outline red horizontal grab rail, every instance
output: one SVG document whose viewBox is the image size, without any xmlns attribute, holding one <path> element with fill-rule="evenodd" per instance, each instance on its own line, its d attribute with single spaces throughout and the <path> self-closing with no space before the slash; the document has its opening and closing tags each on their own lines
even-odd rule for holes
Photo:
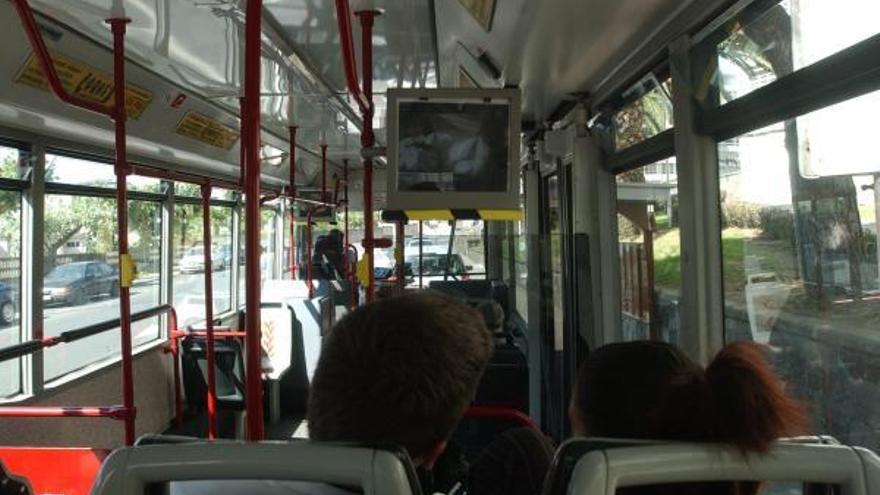
<svg viewBox="0 0 880 495">
<path fill-rule="evenodd" d="M 213 333 L 214 337 L 231 338 L 243 338 L 246 336 L 246 332 L 241 331 L 223 330 L 217 331 L 216 329 Z M 182 330 L 173 332 L 173 337 L 179 338 L 184 337 L 207 337 L 207 331 L 188 331 Z"/>
<path fill-rule="evenodd" d="M 119 420 L 125 420 L 132 416 L 132 411 L 124 406 L 79 407 L 32 407 L 22 406 L 20 407 L 0 407 L 0 417 L 33 418 L 70 417 L 109 418 Z"/>
<path fill-rule="evenodd" d="M 509 421 L 515 423 L 520 426 L 530 428 L 538 432 L 542 431 L 533 420 L 522 412 L 514 408 L 495 406 L 472 406 L 466 410 L 464 417 L 471 419 L 496 419 Z"/>
<path fill-rule="evenodd" d="M 356 101 L 362 113 L 373 116 L 373 104 L 362 90 L 359 84 L 354 51 L 353 38 L 351 23 L 351 15 L 348 0 L 336 0 L 336 6 L 337 20 L 340 37 L 340 42 L 343 54 L 343 63 L 348 89 L 352 96 Z"/>
<path fill-rule="evenodd" d="M 44 42 L 33 14 L 26 0 L 14 0 L 14 5 L 22 22 L 24 28 L 48 82 L 49 88 L 56 97 L 65 103 L 112 118 L 114 114 L 114 110 L 97 103 L 72 95 L 64 88 L 55 68 L 48 50 Z"/>
</svg>

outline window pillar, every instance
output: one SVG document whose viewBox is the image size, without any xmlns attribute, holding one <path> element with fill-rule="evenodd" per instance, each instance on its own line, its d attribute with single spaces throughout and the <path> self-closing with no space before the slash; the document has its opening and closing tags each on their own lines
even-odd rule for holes
<svg viewBox="0 0 880 495">
<path fill-rule="evenodd" d="M 700 110 L 695 99 L 690 55 L 691 39 L 685 35 L 670 46 L 670 61 L 673 85 L 673 100 L 676 156 L 677 160 L 681 249 L 682 293 L 680 310 L 681 322 L 681 344 L 691 357 L 706 363 L 723 344 L 723 298 L 722 287 L 721 230 L 719 208 L 719 187 L 717 161 L 717 147 L 713 138 L 697 133 L 697 115 Z"/>
</svg>

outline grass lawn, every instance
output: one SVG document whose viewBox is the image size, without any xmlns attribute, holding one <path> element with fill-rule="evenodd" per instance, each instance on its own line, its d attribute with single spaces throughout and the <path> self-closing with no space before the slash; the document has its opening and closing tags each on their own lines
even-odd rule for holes
<svg viewBox="0 0 880 495">
<path fill-rule="evenodd" d="M 729 297 L 742 292 L 745 284 L 745 260 L 752 257 L 760 268 L 760 272 L 775 272 L 783 279 L 793 279 L 797 278 L 794 254 L 788 243 L 777 241 L 766 241 L 760 238 L 758 229 L 727 228 L 722 233 L 723 269 L 725 292 Z M 657 233 L 654 240 L 655 270 L 655 283 L 660 287 L 679 288 L 681 283 L 681 250 L 679 228 Z"/>
</svg>

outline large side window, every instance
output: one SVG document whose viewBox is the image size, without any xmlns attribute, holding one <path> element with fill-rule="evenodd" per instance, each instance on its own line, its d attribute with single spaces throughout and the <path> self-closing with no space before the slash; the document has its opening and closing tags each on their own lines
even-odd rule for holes
<svg viewBox="0 0 880 495">
<path fill-rule="evenodd" d="M 677 179 L 675 158 L 670 158 L 617 175 L 617 198 L 621 303 L 621 326 L 625 340 L 658 339 L 678 344 L 680 326 L 678 316 L 678 305 L 681 293 L 681 271 L 680 266 L 681 250 L 677 214 Z"/>
<path fill-rule="evenodd" d="M 175 206 L 174 222 L 172 232 L 175 275 L 173 281 L 174 304 L 180 325 L 187 325 L 203 321 L 205 317 L 205 282 L 203 209 L 200 203 L 178 202 Z M 212 266 L 206 269 L 211 270 L 213 311 L 217 315 L 230 310 L 232 282 L 230 278 L 232 260 L 232 208 L 228 206 L 211 206 L 211 248 Z"/>
<path fill-rule="evenodd" d="M 815 433 L 829 433 L 844 442 L 879 449 L 877 432 L 880 427 L 878 400 L 880 396 L 880 366 L 877 361 L 880 302 L 880 252 L 878 248 L 880 205 L 880 163 L 876 151 L 875 119 L 880 110 L 880 91 L 738 136 L 718 144 L 721 195 L 725 332 L 727 341 L 746 339 L 769 345 L 776 368 L 791 390 L 811 407 Z"/>
<path fill-rule="evenodd" d="M 21 342 L 20 311 L 21 247 L 21 191 L 2 189 L 0 193 L 0 348 Z M 22 381 L 19 359 L 0 363 L 0 399 L 18 394 L 22 389 Z M 0 146 L 0 177 L 19 179 L 23 154 L 16 148 Z"/>
<path fill-rule="evenodd" d="M 45 208 L 43 297 L 45 337 L 56 336 L 63 332 L 119 318 L 119 283 L 115 188 L 115 178 L 111 165 L 49 153 L 47 160 Z M 161 200 L 145 194 L 129 200 L 129 241 L 131 254 L 137 264 L 138 276 L 131 290 L 131 308 L 134 313 L 159 306 L 159 291 L 162 208 Z M 100 361 L 117 356 L 120 351 L 119 330 L 102 333 L 73 343 L 46 349 L 44 363 L 46 380 L 51 380 Z M 132 323 L 134 346 L 160 338 L 158 317 Z M 159 191 L 160 182 L 133 176 L 134 189 Z"/>
</svg>

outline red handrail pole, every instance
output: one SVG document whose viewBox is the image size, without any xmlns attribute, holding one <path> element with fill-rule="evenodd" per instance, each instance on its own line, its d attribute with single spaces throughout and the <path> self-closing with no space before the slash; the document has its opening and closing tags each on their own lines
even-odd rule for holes
<svg viewBox="0 0 880 495">
<path fill-rule="evenodd" d="M 257 441 L 264 439 L 261 354 L 260 294 L 261 290 L 260 249 L 260 178 L 261 173 L 260 146 L 260 114 L 262 22 L 262 0 L 247 0 L 245 19 L 245 42 L 244 129 L 242 142 L 246 156 L 244 186 L 246 196 L 245 209 L 246 237 L 246 361 L 246 400 L 248 440 Z"/>
<path fill-rule="evenodd" d="M 113 37 L 114 75 L 114 92 L 115 152 L 115 171 L 117 182 L 117 206 L 118 250 L 121 263 L 129 257 L 128 234 L 127 173 L 128 175 L 126 144 L 126 124 L 127 114 L 125 104 L 125 63 L 124 40 L 127 24 L 131 20 L 123 18 L 108 19 L 111 27 Z M 135 432 L 135 415 L 133 377 L 130 287 L 128 281 L 120 278 L 120 328 L 122 359 L 123 405 L 126 409 L 125 426 L 125 445 L 133 445 Z"/>
<path fill-rule="evenodd" d="M 246 173 L 246 163 L 247 155 L 245 145 L 248 121 L 246 115 L 247 106 L 245 96 L 239 97 L 240 113 L 240 131 L 241 137 L 239 141 L 240 153 L 240 172 L 239 183 L 242 188 L 242 192 L 244 192 L 245 179 Z"/>
<path fill-rule="evenodd" d="M 206 332 L 207 403 L 208 439 L 217 439 L 216 398 L 216 379 L 215 358 L 214 337 L 212 276 L 213 272 L 212 262 L 211 221 L 211 207 L 210 203 L 211 193 L 211 184 L 206 182 L 201 187 L 203 222 L 203 239 L 204 273 Z"/>
<path fill-rule="evenodd" d="M 312 251 L 312 215 L 315 207 L 310 207 L 307 212 L 306 233 L 306 257 L 307 255 L 306 264 L 307 282 L 309 299 L 314 297 Z"/>
<path fill-rule="evenodd" d="M 363 148 L 373 148 L 375 141 L 373 129 L 372 80 L 373 76 L 372 57 L 372 30 L 374 17 L 380 14 L 377 10 L 364 10 L 356 13 L 361 22 L 362 42 L 362 56 L 363 94 L 368 104 L 367 108 L 363 113 L 363 127 L 361 138 Z M 373 158 L 365 158 L 363 162 L 364 166 L 364 201 L 365 233 L 364 246 L 366 251 L 368 275 L 368 285 L 366 289 L 366 302 L 370 303 L 373 299 L 375 282 L 373 248 L 374 240 L 372 179 L 373 173 Z M 347 11 L 347 0 L 345 0 L 346 7 Z"/>
<path fill-rule="evenodd" d="M 104 406 L 94 407 L 90 406 L 84 407 L 75 406 L 61 407 L 24 407 L 6 407 L 0 408 L 0 417 L 25 418 L 79 417 L 98 418 L 110 418 L 120 420 L 128 421 L 130 414 L 125 406 Z"/>
<path fill-rule="evenodd" d="M 405 279 L 406 275 L 405 264 L 405 248 L 404 244 L 405 232 L 405 223 L 400 219 L 396 224 L 396 253 L 398 285 L 401 292 L 405 287 Z"/>
<path fill-rule="evenodd" d="M 321 201 L 328 202 L 327 179 L 327 151 L 328 145 L 322 143 L 320 146 L 321 150 L 322 168 L 322 186 Z"/>
<path fill-rule="evenodd" d="M 51 92 L 60 100 L 65 103 L 96 113 L 113 118 L 115 118 L 114 110 L 94 102 L 77 97 L 68 93 L 64 87 L 55 69 L 54 64 L 40 32 L 32 11 L 26 0 L 14 0 L 14 4 L 31 45 L 45 75 Z"/>
<path fill-rule="evenodd" d="M 175 403 L 175 423 L 178 429 L 182 429 L 183 423 L 183 411 L 179 355 L 179 342 L 176 311 L 172 307 L 169 312 L 169 350 L 172 356 L 173 362 L 173 372 Z"/>
<path fill-rule="evenodd" d="M 297 126 L 293 125 L 289 127 L 290 157 L 290 169 L 289 174 L 290 204 L 289 221 L 290 225 L 289 232 L 290 241 L 289 262 L 290 266 L 291 280 L 298 280 L 298 273 L 296 259 L 296 239 L 295 232 L 296 210 L 295 199 L 296 201 L 296 140 Z"/>
<path fill-rule="evenodd" d="M 351 15 L 348 3 L 348 0 L 336 0 L 336 9 L 338 28 L 340 35 L 340 43 L 342 51 L 344 69 L 348 89 L 352 96 L 356 101 L 362 113 L 372 113 L 372 99 L 362 91 L 358 84 L 357 70 L 356 66 L 351 23 Z"/>
<path fill-rule="evenodd" d="M 530 428 L 541 434 L 540 429 L 534 421 L 528 416 L 516 409 L 506 407 L 492 406 L 482 406 L 476 405 L 468 408 L 463 416 L 467 418 L 500 419 L 516 423 L 521 426 Z"/>
</svg>

